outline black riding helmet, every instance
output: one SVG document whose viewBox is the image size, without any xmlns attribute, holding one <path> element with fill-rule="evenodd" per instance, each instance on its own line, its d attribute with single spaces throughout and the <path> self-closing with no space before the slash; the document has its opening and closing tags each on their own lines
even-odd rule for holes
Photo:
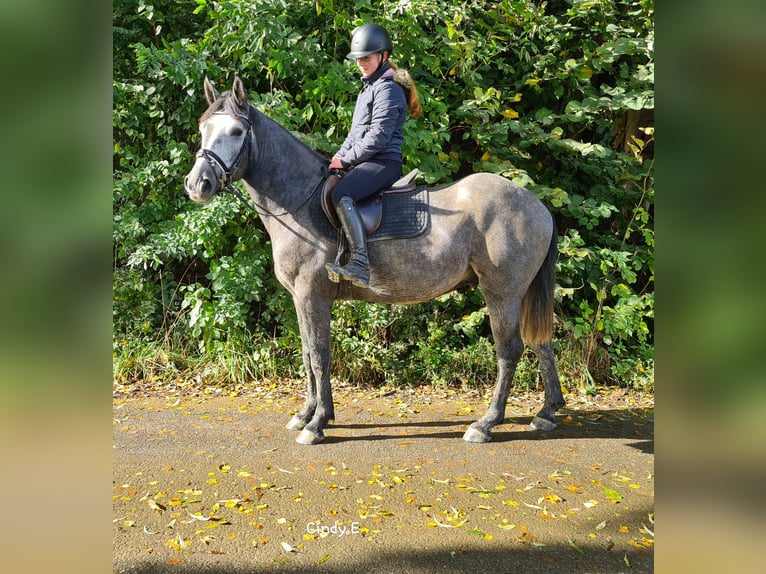
<svg viewBox="0 0 766 574">
<path fill-rule="evenodd" d="M 391 54 L 393 50 L 392 42 L 386 29 L 376 24 L 366 24 L 354 29 L 352 33 L 351 46 L 351 51 L 347 54 L 347 58 L 353 60 L 371 55 L 372 54 L 386 51 Z"/>
</svg>

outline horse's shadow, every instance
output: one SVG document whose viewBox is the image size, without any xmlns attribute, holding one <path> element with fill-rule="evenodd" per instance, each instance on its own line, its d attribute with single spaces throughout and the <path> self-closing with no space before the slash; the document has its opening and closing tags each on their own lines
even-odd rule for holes
<svg viewBox="0 0 766 574">
<path fill-rule="evenodd" d="M 506 417 L 503 422 L 494 429 L 492 443 L 501 443 L 515 441 L 528 441 L 574 439 L 620 439 L 632 441 L 628 446 L 649 454 L 654 454 L 654 409 L 614 410 L 594 410 L 590 411 L 561 409 L 557 414 L 558 426 L 552 431 L 539 431 L 530 427 L 533 416 L 516 416 Z M 342 443 L 348 441 L 369 441 L 415 439 L 461 439 L 467 427 L 476 419 L 463 417 L 444 420 L 405 421 L 390 422 L 332 423 L 326 428 L 351 430 L 367 429 L 371 431 L 377 429 L 396 429 L 401 430 L 412 429 L 412 432 L 381 433 L 335 436 L 327 434 L 325 443 Z M 449 427 L 449 430 L 430 430 Z M 425 433 L 415 429 L 426 429 Z"/>
</svg>

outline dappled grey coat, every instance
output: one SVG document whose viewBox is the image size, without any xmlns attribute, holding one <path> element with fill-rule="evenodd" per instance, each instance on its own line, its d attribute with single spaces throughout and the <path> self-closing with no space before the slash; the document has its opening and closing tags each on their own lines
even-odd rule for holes
<svg viewBox="0 0 766 574">
<path fill-rule="evenodd" d="M 378 71 L 369 78 L 362 78 L 363 86 L 357 98 L 351 129 L 339 151 L 335 154 L 341 161 L 345 167 L 354 166 L 372 159 L 401 161 L 403 137 L 403 127 L 407 112 L 407 104 L 404 88 L 395 81 L 395 72 L 388 64 L 384 64 Z"/>
</svg>

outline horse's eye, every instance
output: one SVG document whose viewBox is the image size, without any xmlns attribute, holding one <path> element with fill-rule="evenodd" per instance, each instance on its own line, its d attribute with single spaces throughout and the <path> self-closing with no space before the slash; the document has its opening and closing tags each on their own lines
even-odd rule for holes
<svg viewBox="0 0 766 574">
<path fill-rule="evenodd" d="M 232 131 L 232 135 L 235 137 L 238 137 L 242 135 L 243 134 L 243 130 L 239 128 L 237 128 Z"/>
</svg>

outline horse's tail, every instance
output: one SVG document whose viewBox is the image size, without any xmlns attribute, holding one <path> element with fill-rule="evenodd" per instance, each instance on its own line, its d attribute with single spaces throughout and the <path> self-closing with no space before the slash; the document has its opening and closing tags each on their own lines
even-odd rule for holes
<svg viewBox="0 0 766 574">
<path fill-rule="evenodd" d="M 555 280 L 555 269 L 558 256 L 558 238 L 555 220 L 551 214 L 553 226 L 549 249 L 545 259 L 524 296 L 521 310 L 520 325 L 522 337 L 527 344 L 533 347 L 550 342 L 553 337 L 554 296 Z"/>
</svg>

